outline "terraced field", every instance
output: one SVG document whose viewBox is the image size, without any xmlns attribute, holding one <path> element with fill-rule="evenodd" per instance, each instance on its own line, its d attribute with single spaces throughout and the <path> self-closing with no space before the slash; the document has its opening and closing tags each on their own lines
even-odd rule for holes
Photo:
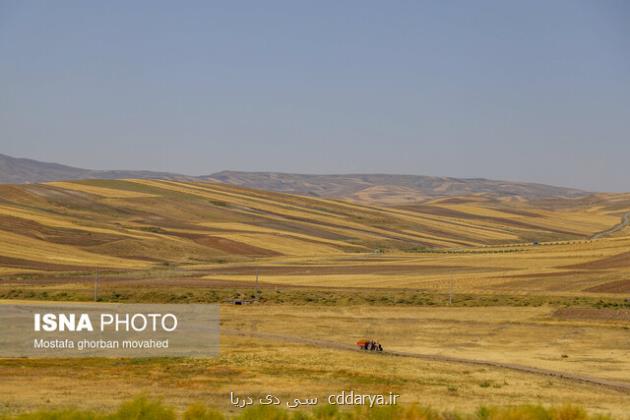
<svg viewBox="0 0 630 420">
<path fill-rule="evenodd" d="M 171 264 L 188 266 L 249 261 L 306 257 L 330 259 L 384 251 L 391 256 L 400 255 L 406 265 L 462 266 L 462 262 L 454 263 L 455 258 L 440 258 L 438 265 L 431 262 L 433 256 L 419 257 L 410 253 L 454 249 L 465 249 L 532 242 L 584 240 L 617 224 L 630 199 L 626 196 L 612 197 L 602 196 L 537 203 L 489 198 L 481 195 L 432 200 L 418 205 L 393 208 L 370 207 L 339 201 L 311 198 L 247 189 L 215 183 L 192 183 L 150 180 L 91 180 L 15 186 L 0 185 L 0 254 L 3 275 L 94 270 L 145 270 Z M 576 264 L 601 248 L 603 255 L 614 257 L 614 246 L 626 246 L 623 239 L 605 246 L 582 244 L 574 248 L 553 248 L 559 257 L 567 253 L 579 253 L 573 259 L 566 254 L 566 265 Z M 492 265 L 477 256 L 464 258 L 464 264 L 479 272 L 491 266 L 495 277 L 498 266 L 502 271 L 501 259 L 493 258 Z M 524 268 L 516 274 L 525 275 L 537 253 L 528 251 L 521 259 Z M 367 268 L 359 268 L 331 274 L 350 276 L 363 273 Z M 394 285 L 409 285 L 408 279 L 400 278 Z M 553 273 L 552 267 L 545 266 L 544 273 Z M 300 282 L 309 283 L 307 275 Z"/>
<path fill-rule="evenodd" d="M 475 195 L 441 198 L 402 206 L 378 207 L 342 201 L 274 193 L 209 182 L 130 180 L 98 180 L 0 186 L 0 304 L 28 300 L 130 302 L 221 302 L 222 344 L 220 357 L 196 361 L 159 359 L 144 361 L 0 359 L 1 413 L 41 408 L 34 401 L 48 400 L 47 407 L 62 407 L 71 404 L 102 409 L 143 392 L 183 407 L 198 399 L 229 411 L 228 397 L 234 383 L 255 395 L 271 392 L 290 398 L 297 388 L 316 396 L 349 388 L 367 392 L 401 392 L 403 404 L 418 402 L 442 409 L 472 410 L 482 404 L 564 404 L 579 401 L 592 412 L 624 417 L 628 403 L 628 320 L 630 284 L 630 233 L 622 220 L 630 209 L 630 195 L 597 195 L 574 198 L 532 200 Z M 376 337 L 384 343 L 387 353 L 366 356 L 347 349 L 360 337 Z M 84 402 L 83 391 L 99 397 Z"/>
<path fill-rule="evenodd" d="M 167 278 L 194 279 L 199 284 L 251 285 L 257 274 L 264 285 L 322 287 L 405 288 L 463 293 L 500 293 L 523 291 L 544 294 L 581 293 L 611 295 L 629 292 L 630 238 L 622 228 L 607 234 L 611 227 L 619 224 L 630 207 L 629 195 L 598 195 L 580 198 L 532 201 L 516 198 L 498 199 L 480 195 L 442 198 L 400 207 L 370 207 L 347 202 L 274 193 L 209 182 L 196 183 L 150 180 L 93 180 L 0 187 L 0 273 L 5 287 L 31 279 L 41 284 L 54 279 L 83 279 L 99 271 L 104 278 L 150 278 L 156 286 Z"/>
<path fill-rule="evenodd" d="M 550 244 L 495 247 L 479 247 L 456 251 L 430 252 L 416 254 L 400 253 L 377 257 L 341 257 L 298 259 L 283 259 L 272 262 L 242 263 L 209 268 L 204 278 L 211 280 L 252 281 L 257 270 L 266 282 L 276 284 L 327 287 L 340 286 L 364 288 L 382 287 L 395 288 L 411 288 L 444 292 L 450 290 L 456 293 L 494 293 L 523 292 L 551 295 L 578 295 L 583 292 L 605 294 L 630 293 L 630 260 L 629 256 L 630 238 L 623 237 L 590 241 L 564 242 Z"/>
</svg>

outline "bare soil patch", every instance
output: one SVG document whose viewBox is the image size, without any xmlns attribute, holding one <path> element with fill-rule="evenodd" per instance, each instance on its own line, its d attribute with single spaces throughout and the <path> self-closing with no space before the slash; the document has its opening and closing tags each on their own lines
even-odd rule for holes
<svg viewBox="0 0 630 420">
<path fill-rule="evenodd" d="M 14 258 L 4 256 L 0 256 L 0 266 L 24 269 L 44 270 L 55 271 L 63 271 L 84 270 L 86 267 L 69 265 L 48 263 L 46 262 Z"/>
<path fill-rule="evenodd" d="M 562 268 L 588 269 L 599 269 L 622 268 L 630 268 L 630 251 L 612 256 L 589 262 L 568 266 Z"/>
<path fill-rule="evenodd" d="M 275 251 L 254 246 L 241 242 L 219 237 L 187 233 L 182 233 L 178 232 L 174 236 L 183 237 L 189 239 L 200 245 L 205 246 L 222 251 L 228 254 L 251 256 L 276 256 L 283 255 Z"/>
<path fill-rule="evenodd" d="M 599 285 L 584 290 L 590 292 L 615 293 L 630 293 L 630 278 L 625 280 L 621 280 L 609 282 Z"/>
<path fill-rule="evenodd" d="M 32 238 L 59 244 L 83 246 L 87 246 L 98 245 L 118 240 L 122 237 L 120 236 L 85 230 L 68 228 L 54 227 L 43 225 L 34 221 L 10 216 L 4 215 L 0 217 L 0 230 L 11 232 Z"/>
<path fill-rule="evenodd" d="M 626 309 L 590 308 L 560 308 L 553 313 L 553 317 L 560 319 L 571 320 L 593 320 L 616 321 L 630 321 L 630 310 Z"/>
</svg>

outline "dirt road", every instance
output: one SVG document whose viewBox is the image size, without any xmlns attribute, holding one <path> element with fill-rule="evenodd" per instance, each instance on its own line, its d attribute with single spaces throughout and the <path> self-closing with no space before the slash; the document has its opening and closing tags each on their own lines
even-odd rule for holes
<svg viewBox="0 0 630 420">
<path fill-rule="evenodd" d="M 477 359 L 472 359 L 435 354 L 428 354 L 386 350 L 382 353 L 369 353 L 365 356 L 386 356 L 405 357 L 440 362 L 474 365 L 505 369 L 542 376 L 546 376 L 591 385 L 599 386 L 626 394 L 630 394 L 630 382 L 624 382 L 565 372 L 546 369 L 511 363 Z M 348 351 L 365 352 L 352 344 L 347 344 L 324 340 L 252 331 L 239 331 L 222 329 L 221 333 L 225 335 L 248 337 L 257 337 L 271 340 L 305 344 Z"/>
<path fill-rule="evenodd" d="M 608 236 L 617 232 L 621 230 L 630 225 L 630 212 L 628 212 L 623 215 L 620 223 L 604 231 L 594 234 L 590 239 L 599 239 Z"/>
</svg>

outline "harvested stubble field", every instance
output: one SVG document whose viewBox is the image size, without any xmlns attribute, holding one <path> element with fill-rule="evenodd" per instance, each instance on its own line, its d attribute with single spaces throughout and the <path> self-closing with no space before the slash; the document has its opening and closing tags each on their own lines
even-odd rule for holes
<svg viewBox="0 0 630 420">
<path fill-rule="evenodd" d="M 150 180 L 128 180 L 106 181 L 84 181 L 0 187 L 0 256 L 4 258 L 4 274 L 39 271 L 67 271 L 70 266 L 78 270 L 99 266 L 103 269 L 142 270 L 157 264 L 212 264 L 218 261 L 231 262 L 278 257 L 281 265 L 284 258 L 337 257 L 350 254 L 364 254 L 377 250 L 391 252 L 418 252 L 486 246 L 483 251 L 491 255 L 529 250 L 532 241 L 571 241 L 563 252 L 570 254 L 573 246 L 585 245 L 577 249 L 588 259 L 588 251 L 623 245 L 613 243 L 606 247 L 587 243 L 590 237 L 617 224 L 630 204 L 630 197 L 599 195 L 581 199 L 566 199 L 555 202 L 526 202 L 478 196 L 432 200 L 420 206 L 392 207 L 385 208 L 253 190 L 213 183 L 192 183 Z"/>
<path fill-rule="evenodd" d="M 68 360 L 1 360 L 0 366 L 3 378 L 0 384 L 4 412 L 16 412 L 45 407 L 77 406 L 88 408 L 111 410 L 121 401 L 142 393 L 163 399 L 170 404 L 181 407 L 200 401 L 227 411 L 237 412 L 229 403 L 229 391 L 261 397 L 271 392 L 285 400 L 315 396 L 323 398 L 332 393 L 351 390 L 362 393 L 401 393 L 401 403 L 421 402 L 442 410 L 474 411 L 479 405 L 502 405 L 531 404 L 560 405 L 578 402 L 592 412 L 610 414 L 623 419 L 630 399 L 627 394 L 602 387 L 503 369 L 354 352 L 302 344 L 290 341 L 238 336 L 227 334 L 222 337 L 221 356 L 209 359 L 154 359 L 134 360 L 100 359 Z M 277 327 L 267 325 L 257 316 L 242 313 L 224 315 L 226 324 L 248 330 L 282 330 L 288 321 L 272 315 L 271 322 L 283 324 Z M 315 325 L 310 331 L 308 322 L 303 324 L 298 315 L 291 321 L 296 327 L 290 334 L 309 335 L 309 331 L 318 336 L 323 334 L 322 327 Z M 356 338 L 356 332 L 343 335 L 350 320 L 339 316 L 339 336 Z M 572 357 L 579 357 L 577 344 Z M 315 318 L 319 310 L 315 308 L 310 318 Z M 493 347 L 491 356 L 497 356 L 497 347 Z M 448 342 L 442 337 L 438 337 L 439 342 Z M 295 312 L 284 310 L 285 316 Z M 382 339 L 387 344 L 388 335 Z"/>
<path fill-rule="evenodd" d="M 592 412 L 624 417 L 630 404 L 630 393 L 601 386 L 493 366 L 360 353 L 341 348 L 363 337 L 377 337 L 388 350 L 530 366 L 630 384 L 630 322 L 627 317 L 630 293 L 630 237 L 624 228 L 592 240 L 600 232 L 608 232 L 630 208 L 629 195 L 597 195 L 586 198 L 539 201 L 503 200 L 480 195 L 432 200 L 417 205 L 382 207 L 258 191 L 219 184 L 144 180 L 104 181 L 85 181 L 0 187 L 0 298 L 10 303 L 18 300 L 91 301 L 97 280 L 97 300 L 108 302 L 222 302 L 222 354 L 216 359 L 78 360 L 0 360 L 0 411 L 13 413 L 43 407 L 75 406 L 112 410 L 121 401 L 146 392 L 180 408 L 198 400 L 227 410 L 230 390 L 261 395 L 273 391 L 284 398 L 324 394 L 351 389 L 366 393 L 401 392 L 403 403 L 417 402 L 444 410 L 474 411 L 479 405 L 546 404 L 580 403 Z M 232 306 L 234 300 L 257 300 L 251 305 Z"/>
</svg>

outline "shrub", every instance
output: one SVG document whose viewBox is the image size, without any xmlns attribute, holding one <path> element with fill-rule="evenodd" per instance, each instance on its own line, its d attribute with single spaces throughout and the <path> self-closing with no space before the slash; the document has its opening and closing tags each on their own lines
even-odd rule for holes
<svg viewBox="0 0 630 420">
<path fill-rule="evenodd" d="M 188 407 L 183 416 L 183 420 L 225 420 L 225 416 L 217 410 L 209 408 L 204 405 L 200 403 L 195 403 Z"/>
<path fill-rule="evenodd" d="M 44 410 L 18 415 L 20 416 L 15 417 L 16 420 L 94 420 L 99 418 L 96 413 L 88 411 L 82 411 L 71 409 L 64 410 Z"/>
<path fill-rule="evenodd" d="M 339 419 L 340 417 L 338 406 L 328 404 L 326 405 L 319 406 L 313 409 L 312 415 L 313 414 L 312 418 L 319 420 L 332 420 Z M 294 420 L 298 420 L 296 416 L 294 416 Z M 310 418 L 308 416 L 303 418 Z"/>
<path fill-rule="evenodd" d="M 175 420 L 176 416 L 173 409 L 162 404 L 162 402 L 157 400 L 150 400 L 143 396 L 122 404 L 118 410 L 111 416 L 107 416 L 108 420 L 151 420 L 155 419 L 166 420 Z"/>
<path fill-rule="evenodd" d="M 575 420 L 606 419 L 609 417 L 603 416 L 599 416 L 593 417 L 588 415 L 584 409 L 579 407 L 569 405 L 556 408 L 547 409 L 541 406 L 527 405 L 522 406 L 506 407 L 481 407 L 477 412 L 477 419 L 482 420 Z"/>
<path fill-rule="evenodd" d="M 589 417 L 585 410 L 580 407 L 567 405 L 558 408 L 554 408 L 550 409 L 551 418 L 554 420 L 587 420 Z"/>
<path fill-rule="evenodd" d="M 364 406 L 346 409 L 333 405 L 323 405 L 315 407 L 310 411 L 292 411 L 279 406 L 263 405 L 250 406 L 234 415 L 225 415 L 215 409 L 196 403 L 188 407 L 180 418 L 184 420 L 356 420 L 458 420 L 462 419 L 495 420 L 611 420 L 606 416 L 591 416 L 581 407 L 569 405 L 548 408 L 538 405 L 506 406 L 498 407 L 481 407 L 472 415 L 453 412 L 441 412 L 415 404 L 406 406 L 379 406 L 371 408 Z M 112 414 L 104 414 L 91 411 L 71 409 L 49 410 L 42 410 L 15 416 L 0 415 L 0 420 L 154 420 L 173 420 L 177 418 L 174 409 L 157 400 L 152 400 L 145 397 L 139 397 L 121 405 L 117 411 Z"/>
<path fill-rule="evenodd" d="M 233 418 L 236 420 L 291 420 L 287 411 L 274 406 L 264 405 L 258 405 L 249 407 L 243 410 L 242 413 Z"/>
</svg>

